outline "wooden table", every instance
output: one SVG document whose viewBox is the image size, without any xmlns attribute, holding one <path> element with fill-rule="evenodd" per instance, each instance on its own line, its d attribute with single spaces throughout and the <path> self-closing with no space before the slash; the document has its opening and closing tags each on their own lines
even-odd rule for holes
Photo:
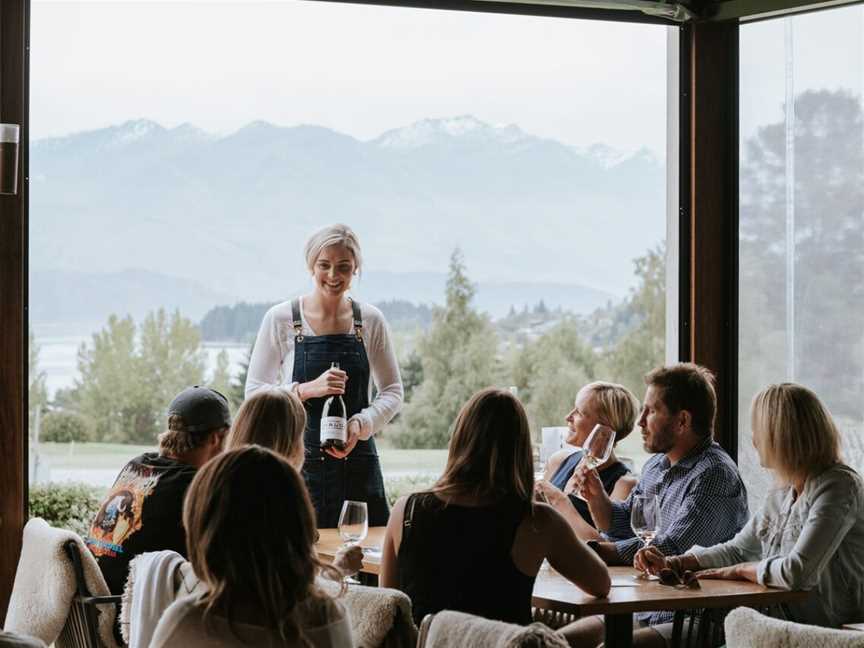
<svg viewBox="0 0 864 648">
<path fill-rule="evenodd" d="M 383 545 L 385 527 L 370 527 L 366 539 L 359 544 L 363 547 L 374 551 L 369 554 L 365 554 L 363 562 L 363 572 L 377 576 L 380 571 L 381 554 L 380 550 Z M 337 529 L 318 529 L 319 539 L 315 545 L 320 559 L 332 562 L 336 552 L 344 543 Z"/>
<path fill-rule="evenodd" d="M 580 616 L 603 614 L 605 618 L 607 647 L 627 647 L 632 645 L 633 613 L 661 610 L 677 610 L 711 608 L 732 608 L 740 606 L 759 607 L 804 600 L 809 596 L 809 592 L 793 592 L 769 588 L 745 581 L 700 579 L 701 588 L 695 590 L 665 586 L 654 580 L 633 579 L 638 571 L 630 567 L 610 567 L 613 584 L 608 598 L 599 599 L 584 593 L 569 581 L 552 570 L 542 570 L 538 575 L 533 594 L 534 607 Z"/>
<path fill-rule="evenodd" d="M 662 585 L 657 581 L 638 580 L 633 578 L 637 570 L 627 567 L 610 567 L 613 585 L 608 598 L 599 599 L 582 592 L 575 585 L 553 570 L 543 569 L 538 573 L 533 593 L 533 607 L 580 617 L 590 615 L 604 615 L 606 624 L 606 646 L 610 648 L 625 648 L 632 645 L 633 633 L 633 614 L 637 612 L 710 608 L 732 608 L 740 606 L 760 607 L 805 600 L 810 593 L 779 590 L 744 581 L 718 580 L 700 580 L 701 590 L 679 589 Z M 343 542 L 336 529 L 321 529 L 317 546 L 319 557 L 330 561 Z M 380 549 L 383 543 L 384 527 L 373 527 L 361 546 Z M 377 552 L 364 556 L 363 572 L 379 575 L 381 554 Z"/>
</svg>

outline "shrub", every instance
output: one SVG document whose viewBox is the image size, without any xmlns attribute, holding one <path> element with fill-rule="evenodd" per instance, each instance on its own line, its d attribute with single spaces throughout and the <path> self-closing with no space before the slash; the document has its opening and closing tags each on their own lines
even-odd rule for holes
<svg viewBox="0 0 864 648">
<path fill-rule="evenodd" d="M 40 437 L 41 441 L 62 443 L 75 442 L 84 442 L 92 440 L 92 435 L 90 427 L 86 419 L 81 415 L 75 412 L 63 411 L 54 411 L 46 414 L 42 422 Z"/>
<path fill-rule="evenodd" d="M 31 486 L 29 494 L 30 517 L 41 517 L 52 526 L 71 530 L 83 537 L 87 535 L 90 523 L 97 513 L 105 490 L 82 483 L 49 483 Z"/>
<path fill-rule="evenodd" d="M 388 501 L 391 507 L 394 505 L 396 500 L 401 496 L 428 489 L 437 481 L 437 477 L 433 475 L 419 475 L 412 476 L 385 478 L 385 489 Z"/>
</svg>

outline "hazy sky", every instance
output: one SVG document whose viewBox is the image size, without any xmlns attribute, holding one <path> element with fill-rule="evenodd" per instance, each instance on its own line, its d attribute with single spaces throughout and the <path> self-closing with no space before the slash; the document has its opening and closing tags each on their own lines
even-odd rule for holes
<svg viewBox="0 0 864 648">
<path fill-rule="evenodd" d="M 316 123 L 365 139 L 423 118 L 471 114 L 489 123 L 514 123 L 531 133 L 582 146 L 600 141 L 625 150 L 646 146 L 665 157 L 666 27 L 297 1 L 270 2 L 34 2 L 32 10 L 32 130 L 35 138 L 100 127 L 144 116 L 169 126 L 189 121 L 207 130 L 228 132 L 258 118 L 284 125 Z"/>
</svg>

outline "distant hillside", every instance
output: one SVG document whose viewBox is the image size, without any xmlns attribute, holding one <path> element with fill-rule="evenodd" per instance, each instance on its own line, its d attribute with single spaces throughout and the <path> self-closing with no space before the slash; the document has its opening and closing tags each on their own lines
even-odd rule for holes
<svg viewBox="0 0 864 648">
<path fill-rule="evenodd" d="M 29 282 L 30 321 L 35 324 L 72 323 L 89 325 L 94 329 L 104 324 L 110 314 L 131 315 L 139 322 L 147 312 L 163 307 L 169 310 L 179 309 L 183 315 L 197 321 L 208 310 L 216 304 L 235 300 L 231 295 L 213 291 L 195 281 L 139 270 L 131 270 L 115 273 L 85 273 L 61 271 L 30 271 Z"/>
<path fill-rule="evenodd" d="M 262 303 L 250 304 L 241 302 L 230 306 L 219 306 L 208 311 L 199 324 L 203 341 L 237 341 L 246 342 L 255 337 L 265 314 L 275 303 Z M 392 330 L 406 330 L 427 329 L 432 320 L 432 307 L 425 305 L 417 305 L 401 300 L 390 300 L 374 304 L 382 311 Z"/>
<path fill-rule="evenodd" d="M 217 294 L 231 297 L 208 303 L 271 302 L 306 289 L 309 277 L 302 263 L 302 246 L 309 234 L 325 223 L 348 221 L 360 234 L 367 266 L 357 290 L 368 300 L 403 299 L 416 303 L 431 303 L 440 292 L 438 280 L 454 247 L 462 247 L 471 276 L 490 286 L 486 296 L 478 293 L 478 305 L 493 312 L 548 296 L 528 294 L 536 284 L 589 286 L 603 294 L 625 295 L 633 280 L 631 261 L 665 233 L 665 165 L 648 152 L 623 153 L 598 144 L 579 148 L 531 135 L 512 125 L 497 127 L 470 116 L 423 120 L 366 142 L 316 125 L 282 127 L 258 121 L 226 136 L 214 136 L 189 125 L 168 129 L 146 120 L 31 143 L 30 262 L 33 273 L 60 270 L 68 273 L 121 275 L 129 268 L 199 282 L 203 295 Z M 115 294 L 109 308 L 122 311 L 140 307 L 133 294 Z M 416 281 L 403 287 L 398 280 L 410 272 Z"/>
</svg>

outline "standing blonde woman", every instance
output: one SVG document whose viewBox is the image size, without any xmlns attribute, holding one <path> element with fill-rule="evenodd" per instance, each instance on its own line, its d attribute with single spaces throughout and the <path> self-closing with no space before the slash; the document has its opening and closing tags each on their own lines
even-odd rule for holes
<svg viewBox="0 0 864 648">
<path fill-rule="evenodd" d="M 205 586 L 202 593 L 177 600 L 164 612 L 154 634 L 151 648 L 239 648 L 245 646 L 351 648 L 353 644 L 347 615 L 342 606 L 319 589 L 315 581 L 316 574 L 335 570 L 319 561 L 314 551 L 315 519 L 308 495 L 298 472 L 284 459 L 268 449 L 252 445 L 229 450 L 203 467 L 194 479 L 185 499 L 183 520 L 192 567 Z"/>
<path fill-rule="evenodd" d="M 250 363 L 246 386 L 247 397 L 263 389 L 281 386 L 294 392 L 304 404 L 306 413 L 304 476 L 316 511 L 319 528 L 335 528 L 344 500 L 367 501 L 370 526 L 386 525 L 389 513 L 374 436 L 399 412 L 403 398 L 403 387 L 387 324 L 381 312 L 373 306 L 356 302 L 347 295 L 352 281 L 362 268 L 362 256 L 357 235 L 346 225 L 333 225 L 316 232 L 305 245 L 305 259 L 315 285 L 311 293 L 277 305 L 269 310 L 262 321 Z M 345 450 L 320 450 L 320 423 L 325 399 L 336 394 L 343 396 L 348 414 L 348 440 Z M 377 389 L 375 399 L 371 398 L 373 383 Z M 335 361 L 340 368 L 330 368 Z"/>
<path fill-rule="evenodd" d="M 566 417 L 569 432 L 565 441 L 570 446 L 581 447 L 597 424 L 602 424 L 612 428 L 615 432 L 616 445 L 630 434 L 634 428 L 639 411 L 639 401 L 625 386 L 608 382 L 596 381 L 581 388 L 576 396 L 573 408 Z M 596 529 L 587 504 L 584 500 L 576 496 L 580 483 L 577 469 L 583 457 L 583 451 L 566 449 L 553 455 L 548 462 L 543 480 L 536 484 L 537 492 L 563 515 L 582 539 L 599 539 L 599 534 Z M 638 481 L 618 458 L 613 450 L 606 462 L 597 467 L 599 477 L 607 494 L 614 500 L 625 500 Z"/>
<path fill-rule="evenodd" d="M 772 587 L 791 590 L 816 590 L 805 602 L 786 604 L 772 612 L 777 616 L 803 623 L 833 627 L 864 619 L 864 483 L 858 473 L 841 462 L 839 433 L 828 411 L 813 392 L 797 384 L 785 383 L 768 386 L 754 397 L 751 412 L 753 442 L 763 467 L 772 470 L 778 479 L 778 487 L 770 492 L 763 507 L 732 540 L 709 548 L 695 547 L 683 555 L 665 558 L 654 546 L 641 551 L 636 555 L 636 566 L 655 572 L 666 566 L 680 570 L 701 570 L 700 578 L 747 580 Z"/>
</svg>

